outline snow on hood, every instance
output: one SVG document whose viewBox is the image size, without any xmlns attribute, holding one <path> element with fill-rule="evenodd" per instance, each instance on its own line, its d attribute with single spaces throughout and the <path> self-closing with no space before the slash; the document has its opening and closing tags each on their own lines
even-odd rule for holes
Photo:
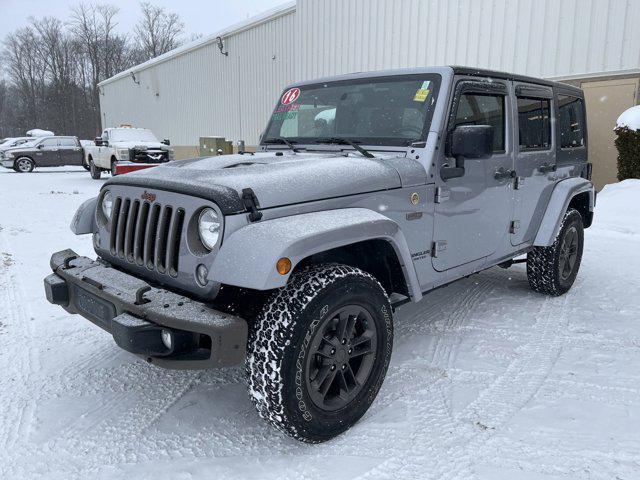
<svg viewBox="0 0 640 480">
<path fill-rule="evenodd" d="M 167 145 L 160 143 L 162 142 L 140 141 L 113 141 L 108 144 L 114 148 L 123 148 L 154 149 L 170 149 Z"/>
<path fill-rule="evenodd" d="M 628 109 L 621 114 L 616 123 L 617 128 L 627 127 L 632 130 L 640 130 L 640 105 L 638 105 Z"/>
<path fill-rule="evenodd" d="M 9 147 L 1 147 L 0 150 L 1 152 L 5 153 L 13 151 L 17 151 L 31 148 L 39 141 L 38 137 L 33 139 L 15 146 Z"/>
<path fill-rule="evenodd" d="M 124 184 L 129 183 L 139 185 L 143 182 L 147 187 L 163 189 L 171 183 L 173 191 L 178 189 L 186 194 L 191 190 L 200 192 L 219 186 L 229 188 L 241 195 L 244 188 L 251 188 L 257 196 L 261 208 L 279 206 L 397 188 L 401 187 L 400 174 L 387 160 L 399 157 L 398 153 L 368 158 L 353 153 L 347 157 L 338 153 L 323 154 L 301 153 L 276 156 L 273 152 L 250 155 L 228 155 L 170 162 L 154 168 L 131 173 L 120 177 L 113 183 Z"/>
</svg>

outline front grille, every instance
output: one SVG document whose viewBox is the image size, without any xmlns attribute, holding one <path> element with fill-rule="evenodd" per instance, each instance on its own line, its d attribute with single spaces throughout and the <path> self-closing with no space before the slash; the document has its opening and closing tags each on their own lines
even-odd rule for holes
<svg viewBox="0 0 640 480">
<path fill-rule="evenodd" d="M 168 160 L 169 156 L 167 151 L 159 150 L 142 150 L 130 149 L 130 161 L 137 163 L 164 163 Z M 151 158 L 152 155 L 155 158 Z"/>
<path fill-rule="evenodd" d="M 110 250 L 111 254 L 129 262 L 172 277 L 177 277 L 179 269 L 179 252 L 185 214 L 183 209 L 161 204 L 156 202 L 152 203 L 118 196 L 114 202 L 111 221 L 110 242 Z"/>
</svg>

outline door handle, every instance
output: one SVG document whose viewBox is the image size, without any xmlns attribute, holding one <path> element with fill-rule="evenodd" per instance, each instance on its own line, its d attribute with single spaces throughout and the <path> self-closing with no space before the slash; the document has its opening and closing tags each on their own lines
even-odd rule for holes
<svg viewBox="0 0 640 480">
<path fill-rule="evenodd" d="M 544 173 L 555 172 L 557 169 L 557 164 L 543 164 L 538 168 L 539 172 Z"/>
<path fill-rule="evenodd" d="M 509 179 L 517 177 L 516 176 L 516 171 L 507 169 L 506 170 L 502 167 L 499 168 L 499 169 L 494 172 L 494 178 L 497 180 Z"/>
</svg>

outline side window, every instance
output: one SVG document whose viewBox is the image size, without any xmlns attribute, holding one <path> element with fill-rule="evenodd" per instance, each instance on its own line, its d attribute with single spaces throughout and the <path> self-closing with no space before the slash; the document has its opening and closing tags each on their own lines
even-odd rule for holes
<svg viewBox="0 0 640 480">
<path fill-rule="evenodd" d="M 51 139 L 46 139 L 41 142 L 40 144 L 43 148 L 47 148 L 54 147 L 58 146 L 58 140 L 53 138 L 49 138 Z"/>
<path fill-rule="evenodd" d="M 521 97 L 517 98 L 518 115 L 519 143 L 521 151 L 534 150 L 545 150 L 550 149 L 551 145 L 550 103 L 550 99 L 542 99 L 534 98 Z"/>
<path fill-rule="evenodd" d="M 61 138 L 60 140 L 59 138 L 60 144 L 60 146 L 65 147 L 75 147 L 77 146 L 75 140 L 71 138 Z"/>
<path fill-rule="evenodd" d="M 503 95 L 488 95 L 482 94 L 470 93 L 468 94 L 463 94 L 458 105 L 454 122 L 454 128 L 461 125 L 491 125 L 494 129 L 493 152 L 505 152 L 505 109 L 504 105 L 505 101 Z"/>
<path fill-rule="evenodd" d="M 560 126 L 560 144 L 561 148 L 577 148 L 585 146 L 584 126 L 585 128 L 583 101 L 579 98 L 570 96 L 560 95 L 558 97 Z"/>
<path fill-rule="evenodd" d="M 101 136 L 103 141 L 107 141 L 109 140 L 109 136 L 107 131 L 105 131 L 107 130 L 103 131 L 102 136 Z"/>
</svg>

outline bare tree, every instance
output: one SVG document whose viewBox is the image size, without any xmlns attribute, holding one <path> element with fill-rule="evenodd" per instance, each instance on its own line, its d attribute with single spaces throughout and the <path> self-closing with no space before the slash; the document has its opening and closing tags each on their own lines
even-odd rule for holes
<svg viewBox="0 0 640 480">
<path fill-rule="evenodd" d="M 184 24 L 180 19 L 179 15 L 175 13 L 169 13 L 164 8 L 155 6 L 145 2 L 141 3 L 142 17 L 135 27 L 136 38 L 141 62 L 163 54 L 181 45 L 182 43 L 181 37 L 184 32 Z"/>
<path fill-rule="evenodd" d="M 142 17 L 135 30 L 135 37 L 117 32 L 117 8 L 111 5 L 81 3 L 71 9 L 70 18 L 65 22 L 52 17 L 30 18 L 30 24 L 8 35 L 0 42 L 0 71 L 6 75 L 0 77 L 0 137 L 21 135 L 30 128 L 47 128 L 61 134 L 71 134 L 89 139 L 101 130 L 99 83 L 137 63 L 162 54 L 178 46 L 183 40 L 184 25 L 178 16 L 146 3 L 142 3 Z"/>
<path fill-rule="evenodd" d="M 76 102 L 77 90 L 77 58 L 78 54 L 77 45 L 65 30 L 61 21 L 51 17 L 46 17 L 40 20 L 34 21 L 34 27 L 38 34 L 38 38 L 45 69 L 47 82 L 46 101 L 49 106 L 47 119 L 51 124 L 55 124 L 59 133 L 65 133 L 76 130 L 76 120 L 78 116 Z"/>
<path fill-rule="evenodd" d="M 9 70 L 9 76 L 16 88 L 24 109 L 23 124 L 36 125 L 41 117 L 39 106 L 44 91 L 46 70 L 42 50 L 37 38 L 38 34 L 33 27 L 28 26 L 19 29 L 15 32 L 8 35 L 5 41 L 5 48 L 3 54 L 4 60 Z"/>
<path fill-rule="evenodd" d="M 0 139 L 1 139 L 8 135 L 8 129 L 5 133 L 5 129 L 7 129 L 7 124 L 6 119 L 8 103 L 8 87 L 6 82 L 4 79 L 0 79 L 0 118 L 4 120 L 0 124 Z"/>
<path fill-rule="evenodd" d="M 93 110 L 93 122 L 96 131 L 100 131 L 99 98 L 98 82 L 116 73 L 122 66 L 123 51 L 126 47 L 126 40 L 116 34 L 115 29 L 117 25 L 115 18 L 119 10 L 115 7 L 110 5 L 100 5 L 81 3 L 72 10 L 72 17 L 70 23 L 71 30 L 75 35 L 83 56 L 83 60 L 80 65 L 81 77 L 86 81 L 89 92 L 89 102 Z"/>
</svg>

